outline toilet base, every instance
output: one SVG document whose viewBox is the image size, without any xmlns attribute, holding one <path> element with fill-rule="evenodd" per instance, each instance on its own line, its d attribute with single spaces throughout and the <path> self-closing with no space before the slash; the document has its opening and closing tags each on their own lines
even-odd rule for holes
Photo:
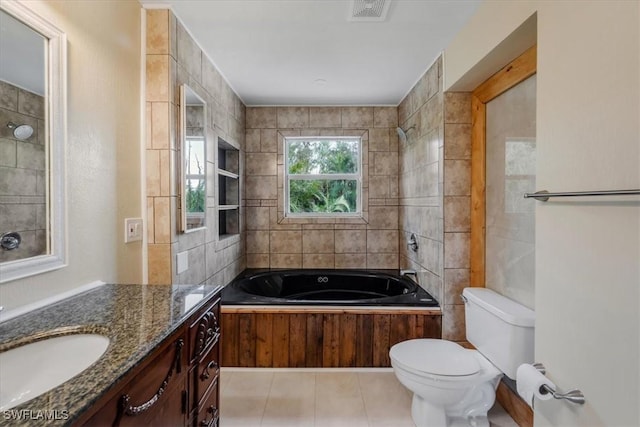
<svg viewBox="0 0 640 427">
<path fill-rule="evenodd" d="M 452 427 L 490 427 L 487 414 L 495 402 L 495 391 L 501 376 L 498 376 L 489 381 L 481 383 L 471 388 L 459 402 L 453 405 L 446 407 L 435 404 L 414 393 L 412 403 L 412 418 L 417 427 L 445 426 Z"/>
</svg>

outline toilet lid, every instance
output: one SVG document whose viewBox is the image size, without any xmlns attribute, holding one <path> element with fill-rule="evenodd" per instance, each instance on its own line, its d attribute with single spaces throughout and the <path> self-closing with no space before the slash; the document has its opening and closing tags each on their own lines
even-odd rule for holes
<svg viewBox="0 0 640 427">
<path fill-rule="evenodd" d="M 393 346 L 390 351 L 390 357 L 398 363 L 409 369 L 436 375 L 447 376 L 466 376 L 474 374 L 480 370 L 480 366 L 473 353 L 468 351 L 456 343 L 444 340 L 432 339 L 416 339 L 399 343 Z"/>
</svg>

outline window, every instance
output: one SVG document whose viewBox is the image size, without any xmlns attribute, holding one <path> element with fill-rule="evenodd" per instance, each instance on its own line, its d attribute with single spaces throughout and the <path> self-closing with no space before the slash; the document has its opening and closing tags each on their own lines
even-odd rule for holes
<svg viewBox="0 0 640 427">
<path fill-rule="evenodd" d="M 286 137 L 285 142 L 285 213 L 287 217 L 331 216 L 361 216 L 361 184 L 362 180 L 361 155 L 361 137 Z"/>
<path fill-rule="evenodd" d="M 205 140 L 203 137 L 191 136 L 187 136 L 185 143 L 185 169 L 185 193 L 186 215 L 187 229 L 193 229 L 205 226 L 206 195 L 205 158 Z"/>
</svg>

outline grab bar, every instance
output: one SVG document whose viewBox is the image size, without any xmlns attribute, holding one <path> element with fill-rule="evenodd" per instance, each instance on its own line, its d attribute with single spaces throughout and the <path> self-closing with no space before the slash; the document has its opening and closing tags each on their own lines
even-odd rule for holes
<svg viewBox="0 0 640 427">
<path fill-rule="evenodd" d="M 535 198 L 536 200 L 545 202 L 552 197 L 570 197 L 593 196 L 603 196 L 626 195 L 640 195 L 640 189 L 632 189 L 630 190 L 622 190 L 600 191 L 592 191 L 570 192 L 549 192 L 545 190 L 534 192 L 536 193 L 525 193 L 523 198 Z"/>
</svg>

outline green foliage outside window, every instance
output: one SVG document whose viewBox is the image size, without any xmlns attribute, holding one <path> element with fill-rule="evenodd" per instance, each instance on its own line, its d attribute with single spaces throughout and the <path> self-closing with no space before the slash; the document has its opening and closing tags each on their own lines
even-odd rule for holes
<svg viewBox="0 0 640 427">
<path fill-rule="evenodd" d="M 187 213 L 205 212 L 205 179 L 192 180 L 187 180 L 186 197 Z M 197 181 L 196 185 L 192 184 Z"/>
<path fill-rule="evenodd" d="M 288 142 L 289 205 L 289 212 L 294 213 L 352 213 L 357 211 L 359 160 L 359 140 L 355 139 L 344 140 L 336 139 L 319 140 L 312 139 L 308 140 L 293 140 Z M 332 179 L 330 175 L 342 175 L 338 178 Z"/>
</svg>

